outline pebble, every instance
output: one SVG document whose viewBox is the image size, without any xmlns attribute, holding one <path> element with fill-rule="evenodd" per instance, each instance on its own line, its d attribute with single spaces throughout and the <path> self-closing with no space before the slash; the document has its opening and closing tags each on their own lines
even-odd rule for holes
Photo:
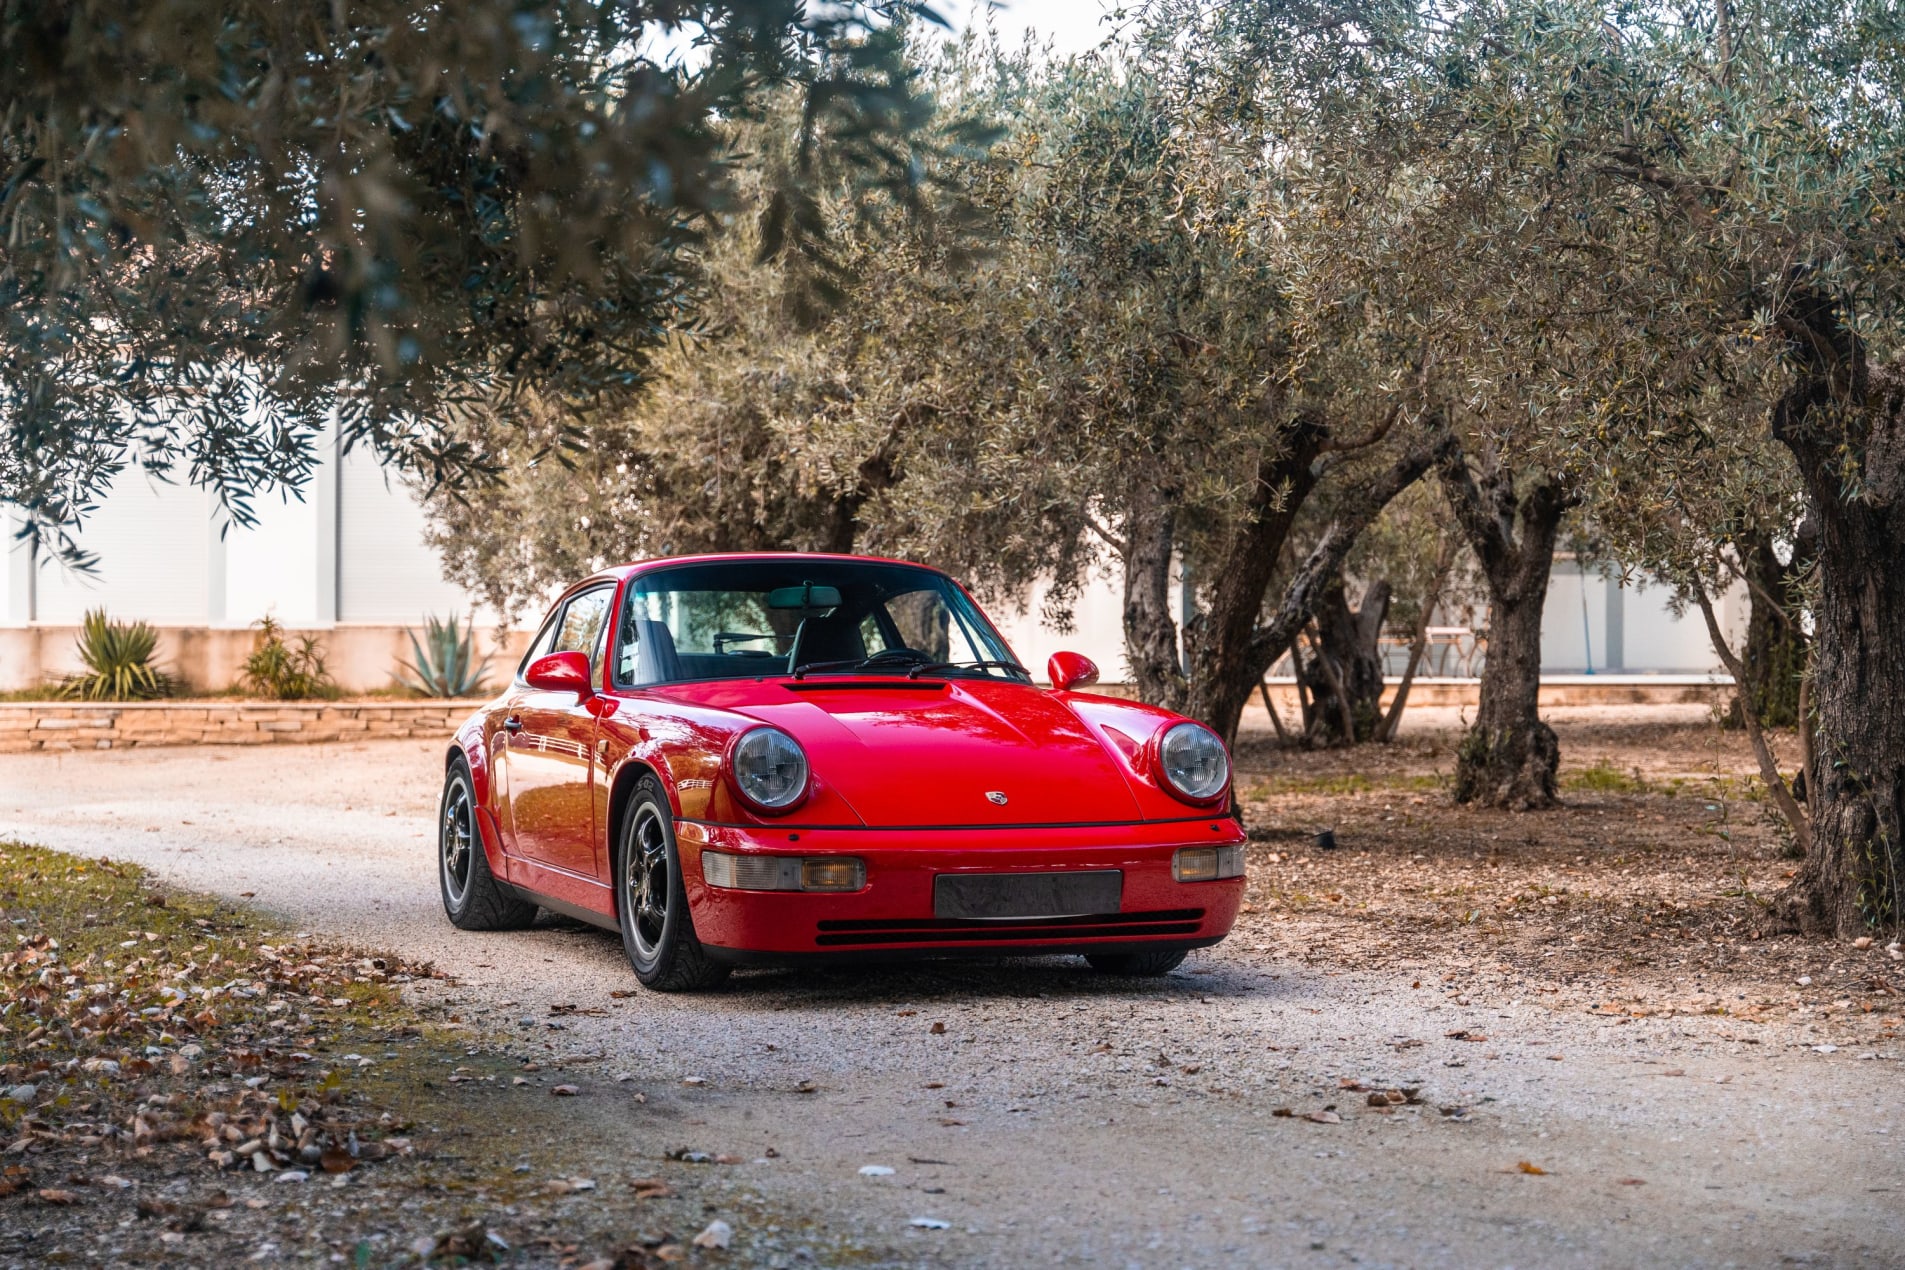
<svg viewBox="0 0 1905 1270">
<path fill-rule="evenodd" d="M 14 1102 L 23 1103 L 31 1101 L 38 1093 L 37 1085 L 30 1083 L 22 1083 L 11 1086 L 4 1091 L 4 1097 Z"/>
</svg>

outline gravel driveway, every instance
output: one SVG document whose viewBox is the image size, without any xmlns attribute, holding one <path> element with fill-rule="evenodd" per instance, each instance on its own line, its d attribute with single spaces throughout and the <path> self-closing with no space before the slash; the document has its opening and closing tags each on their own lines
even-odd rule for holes
<svg viewBox="0 0 1905 1270">
<path fill-rule="evenodd" d="M 430 988 L 496 1047 L 547 1066 L 564 1058 L 581 1098 L 525 1102 L 519 1132 L 546 1132 L 550 1107 L 585 1116 L 636 1176 L 667 1148 L 739 1154 L 730 1187 L 765 1212 L 808 1212 L 832 1234 L 860 1239 L 881 1263 L 1002 1266 L 1905 1264 L 1905 1139 L 1897 1051 L 1815 1048 L 1818 1037 L 1721 1018 L 1611 1019 L 1474 993 L 1454 999 L 1415 987 L 1423 975 L 1303 963 L 1273 943 L 1210 949 L 1165 980 L 1133 984 L 1094 977 L 1076 959 L 740 974 L 721 995 L 686 999 L 640 992 L 612 935 L 563 923 L 498 936 L 456 933 L 441 914 L 431 855 L 441 747 L 408 741 L 333 746 L 175 749 L 0 756 L 0 836 L 136 861 L 179 885 L 254 899 L 294 926 L 433 961 L 459 982 Z M 1377 1112 L 1357 1086 L 1419 1088 L 1422 1104 Z"/>
</svg>

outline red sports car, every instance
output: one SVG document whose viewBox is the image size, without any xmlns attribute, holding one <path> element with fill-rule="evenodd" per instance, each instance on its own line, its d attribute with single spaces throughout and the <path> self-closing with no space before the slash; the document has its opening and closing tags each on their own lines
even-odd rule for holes
<svg viewBox="0 0 1905 1270">
<path fill-rule="evenodd" d="M 571 588 L 551 610 L 507 690 L 462 725 L 449 752 L 440 819 L 439 871 L 445 911 L 460 929 L 525 927 L 540 907 L 618 931 L 640 982 L 659 991 L 711 988 L 739 964 L 815 958 L 1073 953 L 1107 973 L 1159 975 L 1229 933 L 1244 889 L 1244 837 L 1230 813 L 1230 762 L 1222 740 L 1200 724 L 1143 704 L 1076 691 L 1096 681 L 1096 667 L 1076 653 L 1051 658 L 1052 689 L 1038 687 L 967 593 L 944 573 L 912 564 L 843 555 L 761 554 L 668 559 L 610 569 Z"/>
</svg>

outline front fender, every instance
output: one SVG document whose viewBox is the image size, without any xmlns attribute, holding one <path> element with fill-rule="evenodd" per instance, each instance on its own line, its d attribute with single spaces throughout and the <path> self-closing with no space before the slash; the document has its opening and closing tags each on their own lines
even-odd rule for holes
<svg viewBox="0 0 1905 1270">
<path fill-rule="evenodd" d="M 494 802 L 494 785 L 490 752 L 484 730 L 484 716 L 479 713 L 464 723 L 458 730 L 446 758 L 446 762 L 460 754 L 469 767 L 473 793 L 476 803 L 476 819 L 488 866 L 493 876 L 506 881 L 510 876 Z"/>
</svg>

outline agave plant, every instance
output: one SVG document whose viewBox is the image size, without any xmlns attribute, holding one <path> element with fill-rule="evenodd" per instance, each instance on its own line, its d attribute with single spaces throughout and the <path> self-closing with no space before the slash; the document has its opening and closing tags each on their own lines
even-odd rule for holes
<svg viewBox="0 0 1905 1270">
<path fill-rule="evenodd" d="M 480 695 L 485 689 L 483 674 L 490 660 L 486 654 L 481 660 L 475 660 L 475 633 L 473 620 L 462 626 L 454 614 L 444 620 L 427 616 L 425 638 L 420 641 L 415 631 L 407 631 L 411 639 L 414 660 L 400 663 L 409 674 L 400 676 L 403 685 L 425 696 L 451 698 Z"/>
<path fill-rule="evenodd" d="M 110 620 L 103 608 L 90 610 L 84 615 L 77 648 L 86 672 L 68 677 L 60 687 L 61 696 L 86 700 L 143 700 L 171 695 L 175 688 L 174 680 L 154 664 L 158 637 L 155 629 L 145 622 L 128 623 Z"/>
</svg>

